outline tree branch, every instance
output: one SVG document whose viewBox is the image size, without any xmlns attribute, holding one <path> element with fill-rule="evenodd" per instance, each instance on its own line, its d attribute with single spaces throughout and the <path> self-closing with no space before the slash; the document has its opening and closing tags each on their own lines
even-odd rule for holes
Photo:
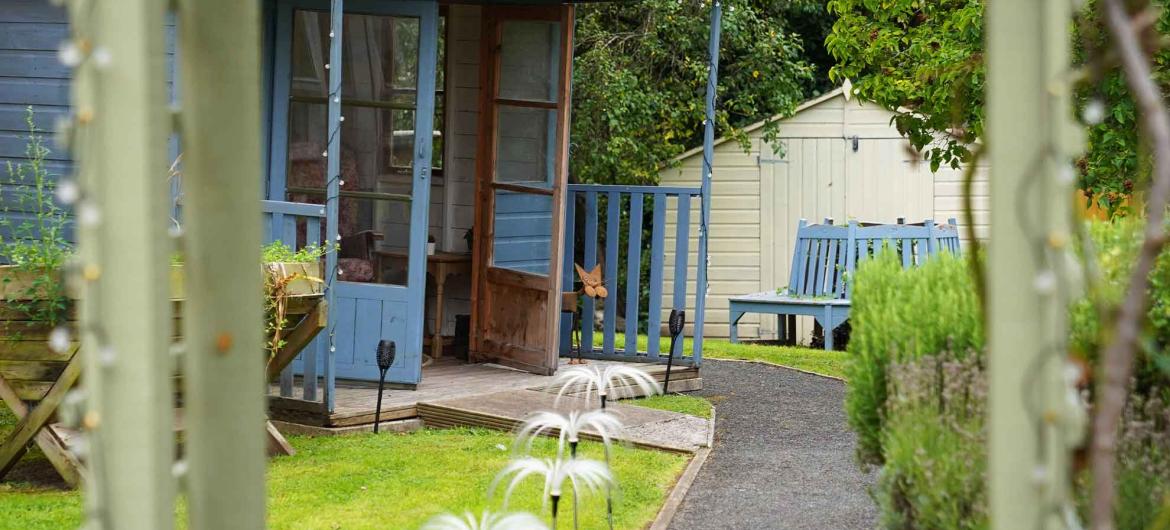
<svg viewBox="0 0 1170 530">
<path fill-rule="evenodd" d="M 1143 239 L 1115 325 L 1113 335 L 1102 356 L 1103 376 L 1099 383 L 1090 458 L 1093 477 L 1091 527 L 1097 530 L 1112 530 L 1116 492 L 1114 487 L 1117 433 L 1128 393 L 1128 384 L 1133 372 L 1134 355 L 1148 303 L 1149 275 L 1156 259 L 1165 244 L 1164 220 L 1167 203 L 1170 198 L 1170 118 L 1159 90 L 1153 79 L 1149 60 L 1144 54 L 1138 29 L 1143 22 L 1131 20 L 1121 0 L 1103 0 L 1101 4 L 1109 31 L 1119 56 L 1129 89 L 1139 109 L 1140 121 L 1154 156 L 1153 172 L 1147 206 L 1147 219 Z"/>
</svg>

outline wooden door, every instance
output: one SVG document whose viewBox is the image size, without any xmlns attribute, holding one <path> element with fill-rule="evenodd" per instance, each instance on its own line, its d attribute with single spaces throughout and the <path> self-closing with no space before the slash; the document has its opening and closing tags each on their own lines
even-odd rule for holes
<svg viewBox="0 0 1170 530">
<path fill-rule="evenodd" d="M 472 348 L 475 360 L 497 362 L 538 373 L 551 374 L 557 367 L 561 277 L 559 270 L 563 236 L 564 188 L 566 184 L 573 15 L 573 6 L 548 7 L 485 7 L 483 15 L 481 77 L 481 122 L 477 169 L 477 184 L 473 292 Z"/>
</svg>

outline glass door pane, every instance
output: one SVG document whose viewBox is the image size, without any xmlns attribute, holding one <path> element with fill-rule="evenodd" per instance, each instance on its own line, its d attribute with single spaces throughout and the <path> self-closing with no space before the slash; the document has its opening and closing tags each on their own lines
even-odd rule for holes
<svg viewBox="0 0 1170 530">
<path fill-rule="evenodd" d="M 413 194 L 414 130 L 419 68 L 419 18 L 346 13 L 343 19 L 342 83 L 340 96 L 342 105 L 340 190 L 338 221 L 340 239 L 339 260 L 343 281 L 403 285 L 407 284 L 411 201 Z M 294 13 L 292 48 L 292 80 L 290 88 L 287 191 L 290 202 L 325 203 L 325 154 L 329 137 L 326 121 L 329 94 L 328 81 L 329 12 L 300 10 Z"/>
<path fill-rule="evenodd" d="M 502 22 L 501 37 L 500 72 L 498 97 L 504 99 L 556 102 L 556 92 L 558 88 L 560 45 L 560 22 L 519 20 Z"/>
</svg>

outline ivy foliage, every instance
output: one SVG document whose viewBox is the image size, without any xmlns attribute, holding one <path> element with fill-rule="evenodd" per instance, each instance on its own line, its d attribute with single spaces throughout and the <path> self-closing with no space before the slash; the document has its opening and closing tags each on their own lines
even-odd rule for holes
<svg viewBox="0 0 1170 530">
<path fill-rule="evenodd" d="M 573 181 L 589 183 L 656 184 L 658 170 L 681 152 L 701 144 L 707 80 L 710 3 L 703 0 L 647 0 L 579 5 L 574 66 L 571 173 Z M 791 112 L 798 103 L 826 88 L 825 66 L 818 67 L 806 57 L 806 46 L 819 41 L 828 29 L 828 19 L 821 3 L 806 0 L 724 0 L 716 118 L 717 136 L 731 135 L 747 148 L 743 126 Z M 774 120 L 764 129 L 767 137 L 774 140 L 777 128 Z M 828 59 L 819 46 L 812 55 Z"/>
<path fill-rule="evenodd" d="M 861 97 L 897 111 L 894 122 L 899 131 L 937 167 L 944 165 L 956 167 L 970 156 L 969 146 L 984 134 L 984 85 L 986 77 L 983 53 L 983 0 L 830 0 L 827 9 L 838 17 L 825 44 L 837 63 L 830 71 L 830 78 L 839 84 L 849 79 Z M 1123 199 L 1142 183 L 1148 164 L 1138 138 L 1135 107 L 1119 70 L 1089 68 L 1091 83 L 1079 89 L 1076 105 L 1088 122 L 1087 152 L 1077 163 L 1080 189 L 1110 214 L 1124 213 Z M 1090 63 L 1106 40 L 1104 28 L 1096 15 L 1096 2 L 1091 0 L 1082 7 L 1074 36 L 1073 62 L 1080 64 Z M 1170 91 L 1170 54 L 1161 51 L 1154 59 L 1155 75 L 1165 93 Z M 1155 28 L 1164 35 L 1170 28 L 1170 15 L 1163 9 Z M 1165 9 L 1168 0 L 1155 0 L 1156 4 Z"/>
</svg>

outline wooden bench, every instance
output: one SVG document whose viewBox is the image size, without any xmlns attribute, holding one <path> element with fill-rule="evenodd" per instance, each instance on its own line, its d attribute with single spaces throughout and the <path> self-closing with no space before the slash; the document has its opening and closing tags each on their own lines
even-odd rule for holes
<svg viewBox="0 0 1170 530">
<path fill-rule="evenodd" d="M 959 255 L 960 249 L 957 222 L 952 218 L 945 224 L 935 224 L 931 219 L 920 223 L 887 225 L 849 222 L 848 226 L 833 226 L 832 219 L 825 219 L 822 225 L 810 225 L 802 219 L 799 224 L 788 287 L 782 290 L 768 291 L 729 298 L 730 341 L 738 341 L 738 321 L 747 313 L 778 314 L 779 330 L 791 341 L 795 335 L 795 316 L 812 316 L 824 331 L 824 346 L 827 351 L 833 349 L 833 331 L 849 318 L 851 279 L 859 262 L 872 258 L 885 246 L 896 252 L 906 268 L 917 266 L 933 255 L 946 251 Z"/>
</svg>

